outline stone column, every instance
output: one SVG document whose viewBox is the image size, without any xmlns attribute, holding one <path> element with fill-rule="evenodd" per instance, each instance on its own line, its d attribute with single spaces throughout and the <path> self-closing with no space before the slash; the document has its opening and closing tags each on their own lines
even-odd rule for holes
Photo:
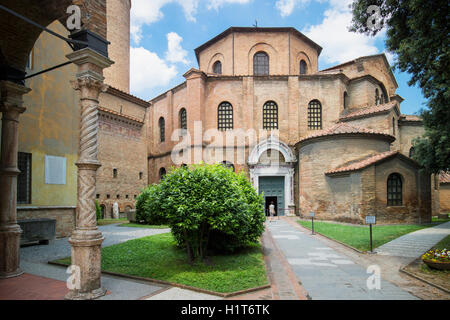
<svg viewBox="0 0 450 320">
<path fill-rule="evenodd" d="M 78 66 L 78 72 L 76 76 L 76 80 L 72 82 L 74 89 L 80 91 L 80 136 L 78 160 L 76 164 L 78 168 L 78 194 L 76 214 L 76 227 L 69 239 L 71 246 L 72 271 L 75 278 L 74 286 L 66 296 L 66 299 L 95 299 L 105 294 L 106 290 L 101 287 L 101 245 L 104 239 L 97 227 L 95 206 L 96 172 L 100 165 L 97 158 L 98 148 L 97 144 L 98 124 L 98 99 L 100 93 L 106 91 L 107 86 L 103 82 L 103 69 L 110 66 L 113 62 L 106 57 L 89 48 L 85 48 L 67 55 L 68 59 Z"/>
<path fill-rule="evenodd" d="M 19 264 L 20 258 L 19 254 L 21 229 L 16 220 L 17 214 L 16 210 L 17 194 L 17 177 L 20 172 L 17 167 L 18 153 L 18 135 L 19 115 L 25 111 L 23 105 L 22 96 L 30 91 L 30 89 L 18 84 L 8 81 L 0 81 L 0 110 L 2 113 L 1 156 L 0 165 L 0 278 L 5 278 L 17 276 L 22 274 Z"/>
</svg>

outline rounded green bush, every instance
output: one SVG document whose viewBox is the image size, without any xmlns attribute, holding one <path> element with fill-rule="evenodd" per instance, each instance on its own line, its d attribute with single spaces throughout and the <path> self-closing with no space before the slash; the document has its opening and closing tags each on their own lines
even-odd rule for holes
<svg viewBox="0 0 450 320">
<path fill-rule="evenodd" d="M 222 165 L 207 165 L 195 165 L 190 168 L 182 167 L 171 170 L 158 185 L 149 185 L 138 197 L 136 207 L 137 219 L 153 224 L 166 224 L 171 227 L 171 231 L 178 245 L 186 247 L 189 260 L 205 257 L 208 251 L 221 252 L 229 252 L 246 246 L 252 243 L 257 243 L 264 230 L 264 209 L 262 196 L 258 195 L 248 180 L 244 173 L 236 174 Z"/>
</svg>

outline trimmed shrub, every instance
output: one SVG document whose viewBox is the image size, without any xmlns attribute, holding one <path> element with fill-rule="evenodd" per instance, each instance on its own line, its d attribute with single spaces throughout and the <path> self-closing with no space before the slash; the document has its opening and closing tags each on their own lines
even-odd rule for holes
<svg viewBox="0 0 450 320">
<path fill-rule="evenodd" d="M 136 206 L 138 219 L 144 220 L 148 223 L 157 223 L 169 225 L 178 245 L 185 246 L 190 263 L 196 258 L 204 258 L 208 251 L 223 252 L 231 252 L 244 247 L 252 243 L 257 243 L 264 229 L 264 209 L 262 196 L 258 195 L 246 177 L 244 173 L 236 174 L 222 165 L 196 165 L 191 168 L 183 167 L 171 170 L 158 185 L 152 185 L 147 188 L 139 195 Z"/>
</svg>

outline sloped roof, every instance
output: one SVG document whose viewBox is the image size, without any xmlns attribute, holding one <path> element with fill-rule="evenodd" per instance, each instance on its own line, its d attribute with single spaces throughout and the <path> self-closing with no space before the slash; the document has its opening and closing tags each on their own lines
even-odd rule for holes
<svg viewBox="0 0 450 320">
<path fill-rule="evenodd" d="M 450 172 L 447 172 L 441 171 L 440 175 L 439 179 L 440 177 L 440 183 L 443 184 L 450 183 Z"/>
<path fill-rule="evenodd" d="M 309 44 L 316 49 L 319 56 L 322 50 L 322 47 L 300 32 L 296 29 L 292 27 L 231 27 L 226 30 L 215 37 L 206 42 L 194 50 L 196 55 L 197 60 L 199 63 L 199 53 L 216 42 L 224 38 L 232 33 L 241 32 L 241 33 L 246 32 L 292 32 L 300 38 Z"/>
<path fill-rule="evenodd" d="M 132 117 L 124 114 L 122 114 L 116 111 L 106 108 L 99 106 L 98 109 L 100 111 L 104 111 L 102 112 L 113 114 L 120 117 L 137 122 L 143 124 L 144 122 L 144 121 L 137 118 Z"/>
<path fill-rule="evenodd" d="M 399 119 L 401 121 L 403 121 L 422 122 L 422 118 L 420 116 L 414 115 L 408 115 L 402 114 Z"/>
<path fill-rule="evenodd" d="M 328 129 L 319 131 L 302 139 L 297 143 L 299 143 L 316 138 L 330 136 L 342 135 L 346 135 L 350 134 L 355 135 L 361 134 L 362 135 L 375 135 L 386 138 L 392 142 L 396 138 L 391 135 L 384 133 L 364 128 L 353 126 L 346 123 L 338 123 Z"/>
<path fill-rule="evenodd" d="M 397 88 L 398 88 L 398 84 L 393 73 L 392 72 L 390 65 L 384 53 L 380 53 L 382 54 L 379 54 L 364 56 L 348 61 L 332 67 L 318 71 L 321 72 L 326 72 L 343 67 L 347 65 L 354 64 L 362 60 L 364 60 L 381 57 L 385 63 L 387 70 L 388 68 L 389 74 Z"/>
<path fill-rule="evenodd" d="M 382 153 L 381 153 L 367 157 L 367 158 L 338 167 L 325 173 L 325 174 L 329 175 L 332 174 L 343 173 L 360 170 L 365 168 L 371 165 L 381 161 L 399 154 L 399 151 L 390 151 Z"/>
<path fill-rule="evenodd" d="M 345 121 L 357 118 L 360 118 L 390 111 L 390 110 L 396 106 L 397 106 L 397 102 L 395 101 L 391 101 L 391 102 L 384 104 L 377 105 L 359 109 L 352 111 L 349 113 L 340 117 L 339 121 Z"/>
</svg>

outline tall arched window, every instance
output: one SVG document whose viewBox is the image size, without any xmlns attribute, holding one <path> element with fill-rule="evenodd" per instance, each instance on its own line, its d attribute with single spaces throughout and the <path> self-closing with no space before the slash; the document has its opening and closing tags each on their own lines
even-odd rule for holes
<svg viewBox="0 0 450 320">
<path fill-rule="evenodd" d="M 395 126 L 396 128 L 395 118 L 392 118 L 392 122 L 393 132 L 394 137 L 396 133 Z"/>
<path fill-rule="evenodd" d="M 318 100 L 314 100 L 309 103 L 308 108 L 308 128 L 314 130 L 318 130 L 322 129 L 322 109 L 321 104 Z"/>
<path fill-rule="evenodd" d="M 349 103 L 349 97 L 346 91 L 344 93 L 344 98 L 343 96 L 344 102 L 344 109 L 348 107 Z"/>
<path fill-rule="evenodd" d="M 390 206 L 401 206 L 402 204 L 402 178 L 400 174 L 396 173 L 392 173 L 388 178 L 387 183 L 387 205 Z"/>
<path fill-rule="evenodd" d="M 159 180 L 161 181 L 164 177 L 166 174 L 166 170 L 163 166 L 161 169 L 160 167 L 159 174 Z"/>
<path fill-rule="evenodd" d="M 269 101 L 264 104 L 263 109 L 263 129 L 269 130 L 278 129 L 278 107 L 276 103 L 272 101 Z"/>
<path fill-rule="evenodd" d="M 301 60 L 300 63 L 300 74 L 307 74 L 307 65 L 305 61 L 303 60 Z"/>
<path fill-rule="evenodd" d="M 376 89 L 375 90 L 375 105 L 379 105 L 380 103 L 380 99 L 379 92 L 378 88 Z"/>
<path fill-rule="evenodd" d="M 223 102 L 219 105 L 218 110 L 218 130 L 224 131 L 227 130 L 232 130 L 233 128 L 233 108 L 231 104 L 227 102 Z"/>
<path fill-rule="evenodd" d="M 415 151 L 414 147 L 411 147 L 409 151 L 409 157 L 412 158 L 414 157 L 414 151 Z"/>
<path fill-rule="evenodd" d="M 160 142 L 164 142 L 165 140 L 165 121 L 163 117 L 162 116 L 159 120 L 159 124 L 160 138 Z"/>
<path fill-rule="evenodd" d="M 222 74 L 222 63 L 220 61 L 216 61 L 213 66 L 213 73 L 218 74 Z"/>
<path fill-rule="evenodd" d="M 185 108 L 182 108 L 179 113 L 180 129 L 187 129 L 187 113 Z"/>
<path fill-rule="evenodd" d="M 269 56 L 264 52 L 257 52 L 254 56 L 253 66 L 254 74 L 255 75 L 269 75 Z"/>
</svg>

